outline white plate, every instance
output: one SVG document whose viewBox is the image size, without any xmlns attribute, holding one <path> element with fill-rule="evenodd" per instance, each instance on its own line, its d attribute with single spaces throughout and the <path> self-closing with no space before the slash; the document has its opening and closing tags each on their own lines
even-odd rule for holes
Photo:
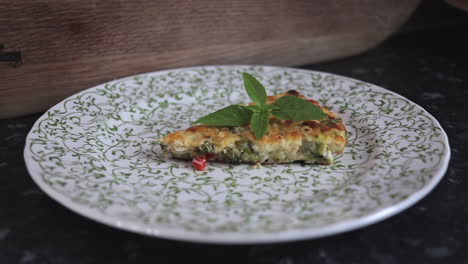
<svg viewBox="0 0 468 264">
<path fill-rule="evenodd" d="M 253 243 L 285 241 L 320 237 L 363 227 L 391 216 L 412 205 L 429 193 L 444 175 L 450 155 L 447 136 L 435 119 L 422 108 L 399 95 L 371 84 L 332 74 L 288 68 L 261 66 L 208 66 L 163 71 L 144 74 L 113 81 L 88 89 L 70 97 L 53 107 L 37 120 L 27 138 L 24 156 L 29 173 L 40 188 L 57 201 L 75 212 L 111 226 L 152 236 L 191 241 L 226 243 Z M 194 171 L 189 162 L 165 158 L 155 140 L 171 131 L 188 127 L 192 120 L 229 104 L 249 102 L 242 84 L 242 71 L 254 74 L 266 87 L 269 95 L 295 89 L 309 98 L 317 100 L 341 115 L 349 132 L 349 144 L 334 166 L 314 166 L 298 164 L 268 166 L 255 170 L 248 165 L 210 163 L 206 172 Z"/>
</svg>

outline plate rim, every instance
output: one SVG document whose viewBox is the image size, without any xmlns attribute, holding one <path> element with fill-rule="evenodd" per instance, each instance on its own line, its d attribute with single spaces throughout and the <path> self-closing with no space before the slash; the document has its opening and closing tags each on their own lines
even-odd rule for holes
<svg viewBox="0 0 468 264">
<path fill-rule="evenodd" d="M 218 65 L 202 65 L 159 70 L 135 74 L 113 79 L 93 86 L 73 94 L 65 98 L 45 111 L 33 124 L 25 139 L 25 145 L 23 155 L 27 171 L 37 186 L 51 198 L 66 208 L 86 218 L 117 229 L 129 231 L 135 233 L 158 238 L 201 243 L 234 244 L 259 244 L 285 242 L 319 238 L 351 231 L 371 225 L 389 218 L 407 209 L 428 195 L 437 185 L 446 174 L 451 156 L 451 149 L 447 134 L 438 120 L 424 108 L 405 97 L 399 94 L 372 83 L 334 73 L 290 67 L 258 64 L 253 65 L 245 64 L 220 64 Z M 422 188 L 395 204 L 387 206 L 365 216 L 349 219 L 318 228 L 290 229 L 275 232 L 248 234 L 244 233 L 228 232 L 201 233 L 177 228 L 159 227 L 155 226 L 150 228 L 143 225 L 109 216 L 85 206 L 74 202 L 68 197 L 56 191 L 42 180 L 39 173 L 33 173 L 33 169 L 37 166 L 32 161 L 32 155 L 28 147 L 33 130 L 40 121 L 46 116 L 49 111 L 58 107 L 65 101 L 72 97 L 112 82 L 143 75 L 156 73 L 161 74 L 173 71 L 181 71 L 209 67 L 227 67 L 231 68 L 242 67 L 256 67 L 282 69 L 320 73 L 334 76 L 356 82 L 368 83 L 377 89 L 404 99 L 420 108 L 439 128 L 446 148 L 441 159 L 442 166 Z"/>
</svg>

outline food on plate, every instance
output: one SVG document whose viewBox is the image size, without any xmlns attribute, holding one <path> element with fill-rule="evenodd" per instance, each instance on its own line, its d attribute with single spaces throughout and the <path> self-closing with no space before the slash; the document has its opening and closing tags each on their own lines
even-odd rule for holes
<svg viewBox="0 0 468 264">
<path fill-rule="evenodd" d="M 233 163 L 268 164 L 277 164 L 301 161 L 306 163 L 327 165 L 333 164 L 335 155 L 342 153 L 346 144 L 346 129 L 341 119 L 334 113 L 323 107 L 316 101 L 307 99 L 297 91 L 293 90 L 271 96 L 267 96 L 262 84 L 251 75 L 244 73 L 244 83 L 246 90 L 253 102 L 247 105 L 232 105 L 200 118 L 194 122 L 200 124 L 178 131 L 173 132 L 158 140 L 162 148 L 176 158 L 193 160 L 194 167 L 198 170 L 204 170 L 207 161 L 217 161 Z"/>
</svg>

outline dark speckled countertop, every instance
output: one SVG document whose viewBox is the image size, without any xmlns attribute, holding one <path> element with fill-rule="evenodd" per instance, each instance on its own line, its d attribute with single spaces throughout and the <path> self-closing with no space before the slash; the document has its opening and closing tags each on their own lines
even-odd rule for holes
<svg viewBox="0 0 468 264">
<path fill-rule="evenodd" d="M 439 120 L 448 134 L 452 149 L 452 156 L 448 170 L 443 180 L 427 197 L 402 213 L 387 220 L 362 229 L 330 237 L 291 243 L 245 246 L 225 246 L 178 242 L 142 236 L 114 229 L 84 218 L 66 209 L 43 193 L 33 182 L 27 173 L 23 158 L 24 137 L 40 114 L 0 121 L 0 263 L 154 263 L 195 262 L 242 263 L 246 262 L 287 264 L 300 263 L 380 263 L 384 264 L 405 263 L 468 263 L 468 39 L 464 38 L 468 33 L 468 14 L 432 0 L 431 4 L 424 3 L 401 32 L 377 47 L 363 54 L 338 61 L 300 67 L 340 74 L 375 84 L 396 92 L 419 104 Z M 432 19 L 429 25 L 422 23 L 424 19 Z"/>
</svg>

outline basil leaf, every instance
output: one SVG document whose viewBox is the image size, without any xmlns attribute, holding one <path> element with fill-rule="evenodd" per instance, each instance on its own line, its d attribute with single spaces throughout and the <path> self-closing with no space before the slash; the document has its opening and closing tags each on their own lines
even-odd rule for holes
<svg viewBox="0 0 468 264">
<path fill-rule="evenodd" d="M 261 111 L 261 110 L 260 106 L 256 105 L 249 105 L 247 106 L 246 107 L 246 108 L 253 112 L 257 112 Z"/>
<path fill-rule="evenodd" d="M 267 98 L 266 91 L 264 87 L 256 78 L 251 75 L 247 73 L 243 73 L 244 86 L 246 90 L 247 93 L 254 103 L 260 106 L 262 106 L 266 104 Z"/>
<path fill-rule="evenodd" d="M 271 104 L 269 105 L 265 105 L 263 109 L 268 110 L 273 110 L 277 109 L 277 106 L 273 105 L 275 104 Z"/>
<path fill-rule="evenodd" d="M 265 110 L 270 111 L 277 108 L 276 106 L 272 105 L 264 105 L 263 108 L 257 105 L 250 105 L 246 106 L 246 108 L 254 112 L 259 112 L 257 111 Z"/>
<path fill-rule="evenodd" d="M 276 101 L 275 106 L 278 107 L 271 112 L 277 118 L 281 120 L 292 120 L 296 121 L 315 120 L 324 119 L 328 117 L 322 110 L 322 109 L 306 100 L 293 96 L 283 96 Z"/>
<path fill-rule="evenodd" d="M 251 121 L 251 127 L 254 133 L 255 137 L 259 140 L 261 139 L 267 130 L 269 123 L 269 112 L 264 110 L 262 111 L 253 113 Z"/>
<path fill-rule="evenodd" d="M 252 112 L 245 107 L 240 105 L 231 105 L 227 107 L 202 117 L 193 123 L 200 123 L 213 126 L 240 126 L 248 124 L 252 116 Z"/>
</svg>

